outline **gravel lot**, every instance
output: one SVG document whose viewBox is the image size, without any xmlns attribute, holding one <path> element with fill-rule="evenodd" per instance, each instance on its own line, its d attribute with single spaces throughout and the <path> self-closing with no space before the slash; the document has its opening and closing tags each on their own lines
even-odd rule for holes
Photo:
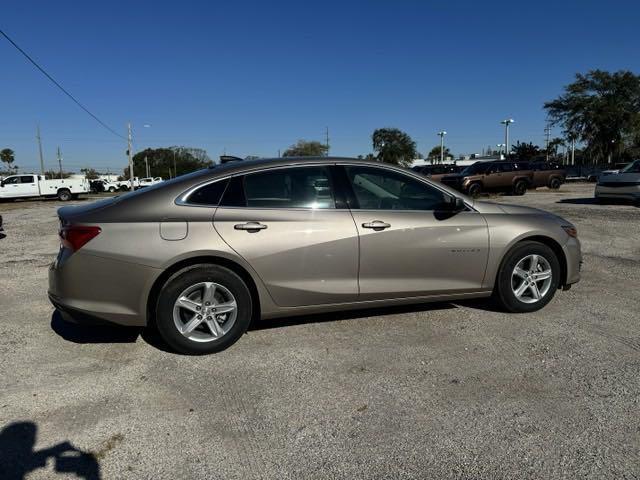
<svg viewBox="0 0 640 480">
<path fill-rule="evenodd" d="M 540 190 L 521 197 L 501 197 L 494 200 L 536 206 L 560 214 L 577 225 L 584 252 L 583 280 L 569 292 L 560 292 L 548 307 L 535 314 L 511 315 L 493 311 L 488 303 L 439 304 L 261 322 L 228 351 L 205 357 L 187 357 L 169 353 L 155 336 L 129 329 L 88 329 L 66 325 L 55 314 L 46 297 L 47 267 L 58 251 L 56 201 L 31 201 L 0 205 L 7 236 L 0 240 L 0 356 L 3 389 L 0 398 L 0 478 L 57 478 L 75 471 L 86 478 L 318 479 L 335 478 L 638 478 L 640 474 L 640 294 L 640 209 L 630 205 L 595 205 L 592 185 L 564 185 L 559 192 Z"/>
</svg>

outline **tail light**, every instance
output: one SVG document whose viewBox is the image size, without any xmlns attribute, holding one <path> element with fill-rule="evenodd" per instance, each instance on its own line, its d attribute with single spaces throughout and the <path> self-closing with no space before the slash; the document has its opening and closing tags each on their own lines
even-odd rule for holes
<svg viewBox="0 0 640 480">
<path fill-rule="evenodd" d="M 101 228 L 94 226 L 75 226 L 71 225 L 62 227 L 59 233 L 62 246 L 74 252 L 78 250 L 95 237 L 101 232 Z"/>
</svg>

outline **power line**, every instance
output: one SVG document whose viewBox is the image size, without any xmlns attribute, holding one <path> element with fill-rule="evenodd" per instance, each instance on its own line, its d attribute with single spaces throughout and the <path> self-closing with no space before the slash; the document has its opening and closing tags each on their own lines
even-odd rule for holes
<svg viewBox="0 0 640 480">
<path fill-rule="evenodd" d="M 82 109 L 111 133 L 125 140 L 125 137 L 119 134 L 100 119 L 81 103 L 70 93 L 63 87 L 50 75 L 30 56 L 9 37 L 5 32 L 0 29 L 0 33 L 24 56 L 43 74 L 66 95 Z"/>
</svg>

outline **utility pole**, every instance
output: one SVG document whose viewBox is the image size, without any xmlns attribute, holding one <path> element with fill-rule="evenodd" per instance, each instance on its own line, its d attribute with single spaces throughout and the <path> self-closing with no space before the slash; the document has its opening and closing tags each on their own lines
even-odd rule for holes
<svg viewBox="0 0 640 480">
<path fill-rule="evenodd" d="M 329 130 L 327 125 L 325 133 L 326 149 L 326 155 L 328 158 L 329 154 L 329 148 L 330 150 L 329 142 Z"/>
<path fill-rule="evenodd" d="M 62 158 L 60 150 L 60 148 L 58 145 L 57 150 L 57 157 L 59 165 L 59 169 L 60 179 L 64 178 L 63 177 L 62 162 Z"/>
<path fill-rule="evenodd" d="M 36 137 L 38 142 L 39 152 L 40 163 L 41 171 L 41 175 L 43 176 L 45 175 L 44 162 L 42 147 L 40 131 L 39 124 L 37 126 L 37 132 Z"/>
<path fill-rule="evenodd" d="M 281 151 L 282 150 L 278 149 L 278 158 L 281 158 Z"/>
<path fill-rule="evenodd" d="M 509 127 L 511 123 L 515 123 L 513 119 L 505 119 L 500 122 L 500 123 L 505 125 L 505 158 L 508 158 L 509 153 L 510 149 L 509 138 Z"/>
<path fill-rule="evenodd" d="M 548 123 L 544 130 L 545 134 L 545 138 L 546 146 L 545 150 L 546 152 L 546 160 L 548 163 L 549 159 L 549 146 L 551 129 L 549 125 Z"/>
<path fill-rule="evenodd" d="M 128 123 L 128 149 L 127 151 L 129 164 L 130 182 L 130 186 L 132 192 L 134 189 L 134 171 L 133 167 L 132 146 L 132 136 L 131 123 Z"/>
<path fill-rule="evenodd" d="M 149 174 L 149 170 L 148 159 L 146 155 L 145 158 L 146 173 L 146 177 L 147 177 L 151 176 Z"/>
<path fill-rule="evenodd" d="M 572 137 L 571 140 L 571 164 L 572 166 L 575 165 L 575 138 Z"/>
<path fill-rule="evenodd" d="M 436 134 L 441 137 L 440 146 L 440 164 L 444 163 L 444 136 L 448 133 L 445 131 L 441 131 Z"/>
<path fill-rule="evenodd" d="M 176 152 L 174 148 L 173 155 L 173 170 L 174 176 L 177 176 L 176 163 Z M 170 177 L 171 175 L 171 169 L 169 169 Z"/>
</svg>

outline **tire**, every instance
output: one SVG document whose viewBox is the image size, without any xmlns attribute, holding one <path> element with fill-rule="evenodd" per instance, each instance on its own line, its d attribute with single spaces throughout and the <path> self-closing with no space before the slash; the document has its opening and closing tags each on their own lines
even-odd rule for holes
<svg viewBox="0 0 640 480">
<path fill-rule="evenodd" d="M 116 191 L 115 187 L 110 187 L 108 191 L 111 193 L 114 193 Z"/>
<path fill-rule="evenodd" d="M 160 335 L 172 349 L 183 354 L 200 355 L 221 351 L 232 345 L 246 332 L 252 317 L 252 299 L 249 289 L 241 278 L 229 269 L 211 264 L 200 264 L 183 269 L 170 277 L 160 292 L 156 308 L 156 325 Z M 207 309 L 223 309 L 235 302 L 236 310 L 217 315 Z M 210 284 L 214 286 L 215 294 L 209 293 L 210 306 L 206 301 L 207 288 Z M 187 298 L 188 308 L 176 305 L 179 298 Z M 178 325 L 188 331 L 190 323 L 195 326 L 187 333 L 182 333 L 179 329 Z M 213 334 L 217 328 L 218 334 Z"/>
<path fill-rule="evenodd" d="M 549 183 L 549 188 L 555 190 L 559 189 L 562 183 L 559 178 L 552 178 Z"/>
<path fill-rule="evenodd" d="M 559 260 L 551 248 L 541 243 L 532 241 L 525 241 L 515 245 L 504 257 L 497 275 L 494 291 L 494 298 L 500 306 L 509 312 L 518 313 L 532 312 L 541 309 L 551 301 L 560 284 L 560 278 L 561 270 Z M 543 280 L 534 281 L 541 298 L 536 300 L 532 287 L 525 287 L 526 279 L 515 272 L 516 266 L 520 266 L 525 274 L 529 273 L 527 266 L 531 265 L 529 258 L 534 255 L 538 255 L 539 274 L 550 269 L 551 273 L 549 281 Z M 520 288 L 524 288 L 524 292 L 518 297 L 516 291 Z"/>
<path fill-rule="evenodd" d="M 527 190 L 528 186 L 527 182 L 523 180 L 520 180 L 515 183 L 513 190 L 514 195 L 521 196 L 525 194 Z"/>
<path fill-rule="evenodd" d="M 469 197 L 475 198 L 479 196 L 481 194 L 482 190 L 482 186 L 481 184 L 476 182 L 477 183 L 472 183 L 467 189 L 467 193 Z"/>
<path fill-rule="evenodd" d="M 59 189 L 57 193 L 57 198 L 61 201 L 68 201 L 72 199 L 72 195 L 70 191 L 67 189 Z"/>
</svg>

